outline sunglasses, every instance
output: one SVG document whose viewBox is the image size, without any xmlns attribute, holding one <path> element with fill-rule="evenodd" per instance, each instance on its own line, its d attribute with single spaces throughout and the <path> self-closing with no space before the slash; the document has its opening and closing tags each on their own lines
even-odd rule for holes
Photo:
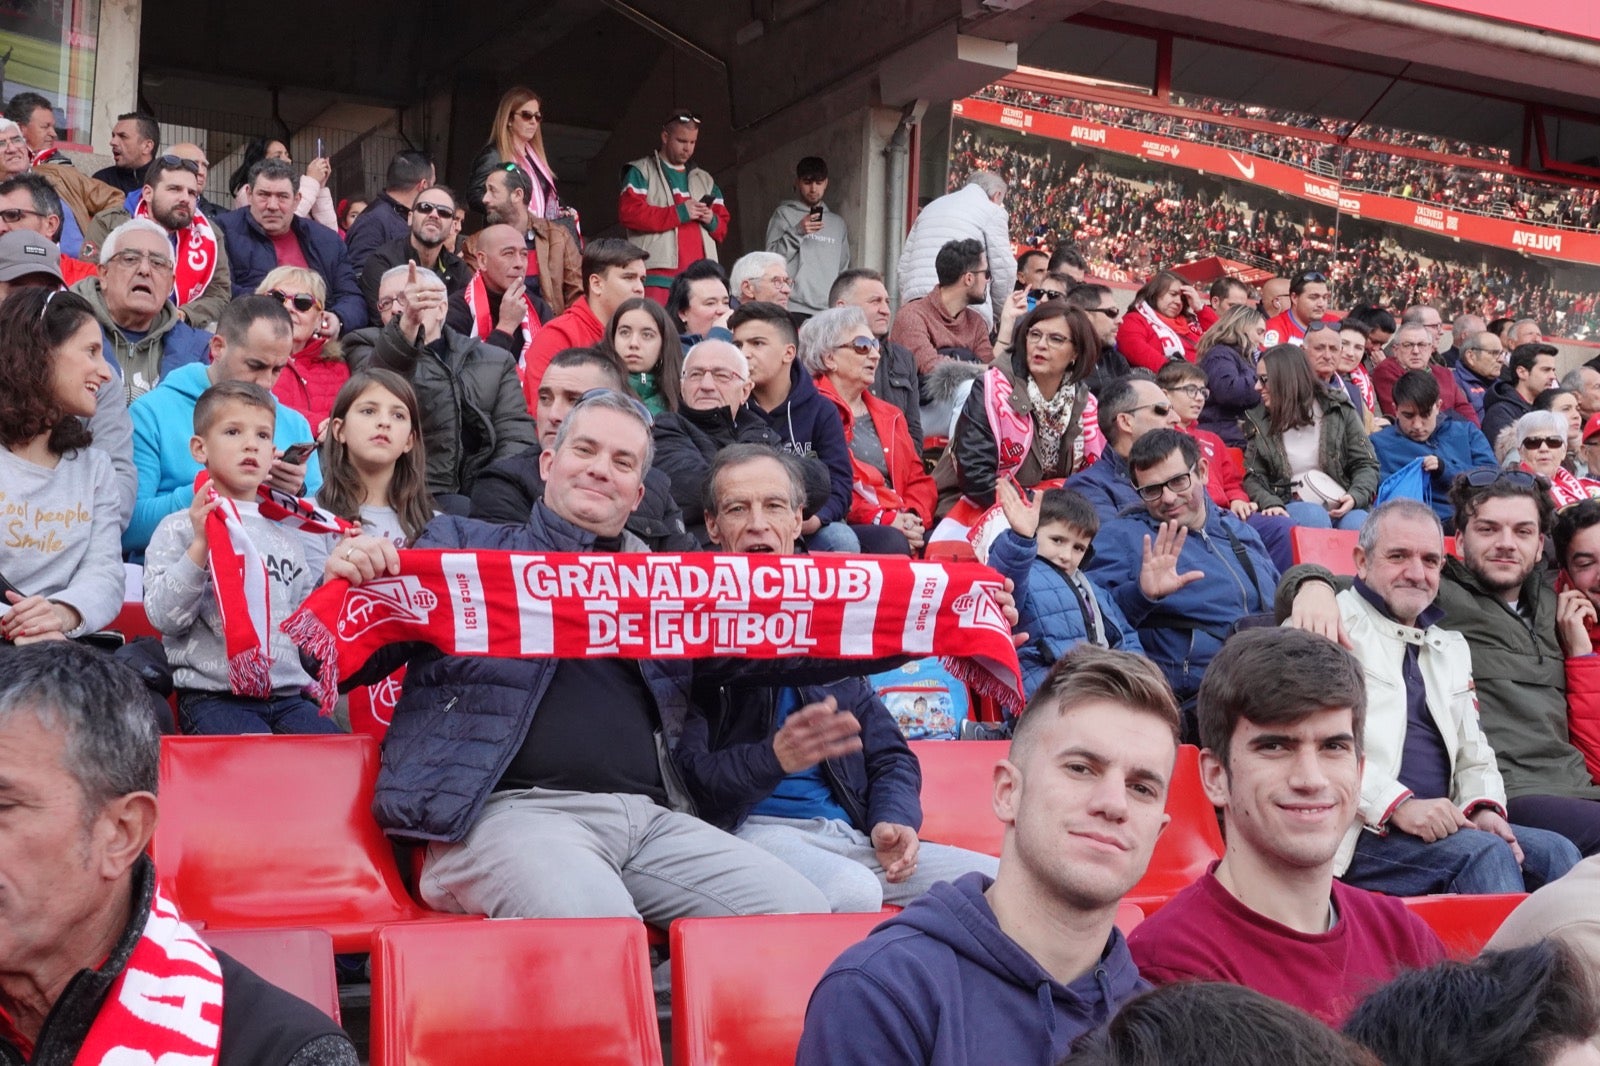
<svg viewBox="0 0 1600 1066">
<path fill-rule="evenodd" d="M 1086 309 L 1088 312 L 1101 314 L 1106 316 L 1110 320 L 1116 320 L 1120 314 L 1120 309 L 1113 307 L 1096 307 Z"/>
<path fill-rule="evenodd" d="M 438 214 L 443 217 L 454 216 L 454 207 L 450 205 L 437 204 L 428 202 L 415 202 L 411 209 L 415 213 L 427 216 Z"/>
<path fill-rule="evenodd" d="M 542 113 L 524 109 L 516 112 L 516 117 L 526 121 L 542 121 Z"/>
<path fill-rule="evenodd" d="M 156 158 L 155 164 L 149 172 L 152 176 L 159 171 L 178 169 L 187 171 L 198 178 L 200 174 L 200 166 L 198 162 L 171 154 L 164 154 Z"/>
<path fill-rule="evenodd" d="M 1036 304 L 1050 300 L 1064 297 L 1064 293 L 1053 290 L 1047 290 L 1040 288 L 1028 290 L 1026 294 L 1027 298 Z"/>
<path fill-rule="evenodd" d="M 861 356 L 865 356 L 877 351 L 880 343 L 874 338 L 859 336 L 849 341 L 834 346 L 834 350 L 849 349 Z"/>
<path fill-rule="evenodd" d="M 1313 283 L 1328 284 L 1328 279 L 1323 273 L 1313 271 L 1300 274 L 1297 278 L 1303 283 Z"/>
<path fill-rule="evenodd" d="M 624 400 L 629 407 L 644 423 L 648 427 L 653 427 L 653 416 L 646 406 L 636 398 L 613 389 L 605 388 L 596 388 L 585 391 L 573 406 L 573 411 L 585 404 L 608 397 L 614 400 Z"/>
<path fill-rule="evenodd" d="M 1521 442 L 1521 450 L 1526 451 L 1533 451 L 1542 448 L 1554 450 L 1564 446 L 1565 438 L 1553 436 L 1546 437 L 1532 437 L 1524 438 Z"/>
<path fill-rule="evenodd" d="M 290 306 L 296 311 L 303 313 L 308 312 L 320 306 L 320 302 L 312 294 L 300 293 L 291 295 L 280 290 L 274 289 L 267 292 L 268 296 Z"/>
<path fill-rule="evenodd" d="M 1338 332 L 1337 326 L 1323 321 L 1316 321 L 1309 324 L 1304 332 L 1308 335 L 1315 332 L 1322 331 Z"/>
<path fill-rule="evenodd" d="M 1166 402 L 1159 402 L 1150 404 L 1140 405 L 1133 408 L 1129 409 L 1129 413 L 1135 412 L 1146 408 L 1151 409 L 1157 417 L 1164 418 L 1168 416 L 1172 410 L 1170 403 Z"/>
<path fill-rule="evenodd" d="M 1467 472 L 1464 476 L 1471 487 L 1484 488 L 1504 481 L 1520 487 L 1531 488 L 1537 484 L 1534 474 L 1519 470 L 1507 470 L 1491 467 L 1481 467 Z"/>
</svg>

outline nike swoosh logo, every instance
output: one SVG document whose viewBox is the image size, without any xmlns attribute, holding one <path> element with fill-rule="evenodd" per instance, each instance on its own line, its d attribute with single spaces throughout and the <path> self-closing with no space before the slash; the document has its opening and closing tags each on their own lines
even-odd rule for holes
<svg viewBox="0 0 1600 1066">
<path fill-rule="evenodd" d="M 1255 166 L 1253 161 L 1247 163 L 1241 160 L 1230 151 L 1227 156 L 1234 164 L 1246 180 L 1253 180 L 1255 176 Z"/>
</svg>

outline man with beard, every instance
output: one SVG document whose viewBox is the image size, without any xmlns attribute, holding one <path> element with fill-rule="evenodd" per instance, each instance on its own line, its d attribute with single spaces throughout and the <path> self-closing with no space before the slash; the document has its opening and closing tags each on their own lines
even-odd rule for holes
<svg viewBox="0 0 1600 1066">
<path fill-rule="evenodd" d="M 382 324 L 389 316 L 379 304 L 379 285 L 384 274 L 392 267 L 414 262 L 436 273 L 450 294 L 463 290 L 470 281 L 471 271 L 464 261 L 446 248 L 447 238 L 452 228 L 456 202 L 452 191 L 441 185 L 434 185 L 417 194 L 411 208 L 408 236 L 381 245 L 372 252 L 361 272 L 360 283 L 372 322 Z"/>
<path fill-rule="evenodd" d="M 533 186 L 527 173 L 515 164 L 506 163 L 492 170 L 485 182 L 484 203 L 488 224 L 506 224 L 524 235 L 528 251 L 527 280 L 529 285 L 537 281 L 536 289 L 552 315 L 558 315 L 583 296 L 586 282 L 581 266 L 581 253 L 568 228 L 561 224 L 532 214 L 527 207 Z"/>
<path fill-rule="evenodd" d="M 96 215 L 85 235 L 85 248 L 102 248 L 108 235 L 132 217 L 149 218 L 164 228 L 169 235 L 175 264 L 173 297 L 180 320 L 204 328 L 212 327 L 232 296 L 230 264 L 224 244 L 199 207 L 201 164 L 174 151 L 157 157 L 146 170 L 146 180 L 132 209 L 115 206 Z"/>
<path fill-rule="evenodd" d="M 1437 624 L 1464 636 L 1470 650 L 1481 727 L 1496 756 L 1505 787 L 1509 819 L 1513 824 L 1553 830 L 1568 838 L 1586 856 L 1600 853 L 1600 792 L 1579 750 L 1569 741 L 1568 654 L 1580 659 L 1590 653 L 1587 624 L 1596 616 L 1593 603 L 1579 587 L 1556 593 L 1540 566 L 1544 536 L 1551 526 L 1552 504 L 1533 476 L 1522 471 L 1488 469 L 1473 470 L 1457 479 L 1450 493 L 1456 508 L 1458 558 L 1445 559 L 1436 602 L 1444 613 Z M 1277 608 L 1292 624 L 1347 642 L 1327 571 L 1303 565 L 1283 576 Z M 1577 556 L 1570 537 L 1564 547 L 1569 567 Z"/>
</svg>

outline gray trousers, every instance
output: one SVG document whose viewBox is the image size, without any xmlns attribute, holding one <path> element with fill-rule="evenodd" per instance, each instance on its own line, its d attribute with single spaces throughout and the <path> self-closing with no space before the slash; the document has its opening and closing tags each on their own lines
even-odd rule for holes
<svg viewBox="0 0 1600 1066">
<path fill-rule="evenodd" d="M 993 878 L 998 870 L 998 859 L 978 852 L 924 841 L 919 844 L 916 869 L 908 879 L 897 884 L 888 883 L 869 836 L 840 820 L 823 818 L 793 819 L 751 815 L 735 834 L 782 860 L 822 891 L 834 912 L 874 912 L 886 903 L 904 906 L 937 882 L 953 880 L 975 870 Z"/>
<path fill-rule="evenodd" d="M 494 793 L 467 837 L 458 844 L 430 843 L 419 883 L 422 898 L 430 907 L 451 913 L 484 914 L 490 917 L 636 917 L 658 925 L 682 917 L 828 912 L 828 902 L 818 889 L 776 858 L 690 815 L 674 812 L 638 795 L 575 792 L 535 789 Z"/>
</svg>

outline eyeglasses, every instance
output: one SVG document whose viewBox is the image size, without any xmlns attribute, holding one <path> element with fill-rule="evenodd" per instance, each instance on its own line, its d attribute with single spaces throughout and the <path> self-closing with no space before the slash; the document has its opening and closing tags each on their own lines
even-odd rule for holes
<svg viewBox="0 0 1600 1066">
<path fill-rule="evenodd" d="M 968 272 L 981 276 L 986 277 L 992 276 L 989 268 L 985 267 L 986 268 L 976 268 Z"/>
<path fill-rule="evenodd" d="M 1395 342 L 1390 346 L 1398 351 L 1407 350 L 1420 350 L 1432 348 L 1433 344 L 1428 341 L 1415 341 L 1413 342 Z"/>
<path fill-rule="evenodd" d="M 396 296 L 388 296 L 379 298 L 376 305 L 381 315 L 385 315 L 396 306 L 398 299 Z"/>
<path fill-rule="evenodd" d="M 585 391 L 573 406 L 573 411 L 585 404 L 605 398 L 624 401 L 631 410 L 648 426 L 653 426 L 653 415 L 637 398 L 610 388 L 596 388 Z"/>
<path fill-rule="evenodd" d="M 127 270 L 135 270 L 143 263 L 148 263 L 153 271 L 168 272 L 174 270 L 174 260 L 160 253 L 139 251 L 130 249 L 116 253 L 109 261 Z M 0 211 L 0 218 L 4 218 L 4 213 Z"/>
<path fill-rule="evenodd" d="M 1207 399 L 1212 392 L 1208 387 L 1196 384 L 1187 384 L 1174 387 L 1167 391 L 1181 392 L 1193 398 L 1202 399 Z"/>
<path fill-rule="evenodd" d="M 718 386 L 725 386 L 745 381 L 746 377 L 733 370 L 724 368 L 698 368 L 690 369 L 686 368 L 681 375 L 683 382 L 687 384 L 694 384 L 705 378 L 711 378 Z"/>
<path fill-rule="evenodd" d="M 1047 333 L 1037 327 L 1029 330 L 1025 337 L 1030 344 L 1045 344 L 1053 348 L 1062 348 L 1067 346 L 1071 343 L 1071 339 L 1068 335 L 1057 333 Z"/>
<path fill-rule="evenodd" d="M 443 217 L 449 217 L 454 215 L 454 206 L 420 201 L 413 204 L 411 211 L 425 216 L 436 215 Z"/>
<path fill-rule="evenodd" d="M 1467 480 L 1468 485 L 1477 488 L 1483 488 L 1504 481 L 1520 487 L 1531 488 L 1537 484 L 1534 474 L 1519 470 L 1508 470 L 1492 467 L 1480 467 L 1467 472 L 1464 476 Z"/>
<path fill-rule="evenodd" d="M 0 138 L 0 148 L 4 148 L 22 145 L 25 143 L 24 138 L 19 134 L 4 138 Z"/>
<path fill-rule="evenodd" d="M 1162 482 L 1137 487 L 1136 490 L 1140 498 L 1146 502 L 1155 502 L 1161 499 L 1168 490 L 1175 496 L 1180 496 L 1191 489 L 1195 474 L 1192 469 Z"/>
<path fill-rule="evenodd" d="M 1549 437 L 1532 437 L 1524 438 L 1521 442 L 1521 450 L 1526 451 L 1533 451 L 1542 448 L 1553 450 L 1560 448 L 1565 444 L 1565 438 L 1553 436 Z"/>
<path fill-rule="evenodd" d="M 517 117 L 525 121 L 531 121 L 536 122 L 542 120 L 542 113 L 522 109 L 515 113 Z"/>
<path fill-rule="evenodd" d="M 5 208 L 0 210 L 0 219 L 9 224 L 14 225 L 22 221 L 25 216 L 45 217 L 41 212 L 18 208 Z"/>
<path fill-rule="evenodd" d="M 169 153 L 158 156 L 149 172 L 152 176 L 159 171 L 175 169 L 185 170 L 198 178 L 200 174 L 200 166 L 198 162 Z"/>
<path fill-rule="evenodd" d="M 1104 315 L 1110 320 L 1116 320 L 1120 314 L 1120 309 L 1113 307 L 1097 307 L 1085 309 L 1085 310 L 1092 313 L 1096 313 Z"/>
<path fill-rule="evenodd" d="M 872 337 L 859 336 L 847 342 L 834 345 L 832 350 L 851 350 L 861 356 L 866 356 L 879 350 L 879 342 Z"/>
<path fill-rule="evenodd" d="M 315 296 L 305 293 L 289 294 L 277 289 L 272 289 L 266 295 L 290 306 L 296 311 L 304 313 L 320 307 L 320 303 Z"/>
<path fill-rule="evenodd" d="M 793 279 L 786 275 L 779 275 L 765 278 L 767 282 L 777 288 L 792 289 L 794 284 Z"/>
<path fill-rule="evenodd" d="M 702 121 L 701 117 L 691 112 L 685 111 L 673 114 L 667 118 L 666 125 L 679 124 L 699 126 Z"/>
<path fill-rule="evenodd" d="M 1040 288 L 1028 290 L 1026 294 L 1027 298 L 1037 304 L 1046 301 L 1064 297 L 1064 293 L 1059 292 L 1055 290 L 1048 290 Z"/>
</svg>

